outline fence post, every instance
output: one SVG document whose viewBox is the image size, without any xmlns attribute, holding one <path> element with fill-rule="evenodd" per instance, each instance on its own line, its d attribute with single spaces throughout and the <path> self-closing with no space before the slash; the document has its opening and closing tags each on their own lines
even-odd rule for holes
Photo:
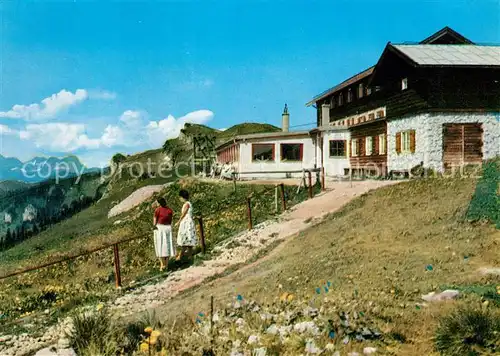
<svg viewBox="0 0 500 356">
<path fill-rule="evenodd" d="M 322 191 L 325 191 L 326 190 L 325 179 L 325 171 L 324 167 L 321 167 L 321 183 Z"/>
<path fill-rule="evenodd" d="M 278 185 L 275 185 L 275 211 L 277 214 L 278 210 Z"/>
<path fill-rule="evenodd" d="M 200 242 L 203 255 L 204 254 L 206 253 L 206 249 L 205 238 L 204 230 L 203 219 L 201 215 L 200 215 L 198 219 L 200 231 Z"/>
<path fill-rule="evenodd" d="M 286 209 L 286 203 L 285 194 L 284 183 L 281 183 L 280 185 L 281 197 L 282 207 L 283 213 Z"/>
<path fill-rule="evenodd" d="M 308 174 L 308 186 L 309 198 L 313 198 L 312 176 L 312 173 L 309 169 Z"/>
<path fill-rule="evenodd" d="M 236 173 L 233 172 L 232 174 L 232 178 L 234 187 L 234 191 L 235 193 L 237 189 L 236 182 Z"/>
<path fill-rule="evenodd" d="M 248 222 L 249 230 L 252 230 L 253 226 L 252 218 L 251 203 L 251 196 L 247 197 L 247 208 Z"/>
<path fill-rule="evenodd" d="M 121 288 L 121 280 L 120 261 L 118 244 L 114 244 L 113 246 L 114 256 L 114 268 L 115 280 L 115 284 L 116 288 Z"/>
</svg>

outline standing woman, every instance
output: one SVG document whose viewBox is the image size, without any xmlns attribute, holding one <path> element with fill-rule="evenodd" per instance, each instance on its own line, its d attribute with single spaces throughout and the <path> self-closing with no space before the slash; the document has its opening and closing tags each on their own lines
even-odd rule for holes
<svg viewBox="0 0 500 356">
<path fill-rule="evenodd" d="M 184 203 L 182 209 L 181 217 L 175 226 L 179 226 L 177 237 L 177 244 L 180 250 L 177 256 L 176 260 L 179 260 L 185 255 L 191 256 L 193 248 L 197 245 L 197 242 L 195 226 L 192 214 L 192 206 L 189 200 L 189 193 L 185 190 L 180 190 L 179 195 L 181 199 Z"/>
<path fill-rule="evenodd" d="M 168 267 L 168 258 L 175 256 L 175 249 L 172 237 L 172 230 L 171 223 L 172 225 L 173 212 L 167 205 L 165 199 L 161 197 L 156 200 L 160 206 L 155 210 L 153 222 L 154 226 L 154 243 L 156 255 L 160 261 L 160 271 L 162 271 Z"/>
</svg>

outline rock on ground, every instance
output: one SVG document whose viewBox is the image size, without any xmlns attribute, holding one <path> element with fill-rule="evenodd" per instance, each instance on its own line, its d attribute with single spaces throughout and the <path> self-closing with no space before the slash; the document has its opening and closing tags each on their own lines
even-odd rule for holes
<svg viewBox="0 0 500 356">
<path fill-rule="evenodd" d="M 422 299 L 428 302 L 437 301 L 456 299 L 460 294 L 461 293 L 457 290 L 446 290 L 440 293 L 432 292 L 422 296 Z"/>
<path fill-rule="evenodd" d="M 108 219 L 118 215 L 128 211 L 139 205 L 148 199 L 153 195 L 158 192 L 170 184 L 165 185 L 152 185 L 141 188 L 137 190 L 130 195 L 111 209 L 108 214 Z"/>
</svg>

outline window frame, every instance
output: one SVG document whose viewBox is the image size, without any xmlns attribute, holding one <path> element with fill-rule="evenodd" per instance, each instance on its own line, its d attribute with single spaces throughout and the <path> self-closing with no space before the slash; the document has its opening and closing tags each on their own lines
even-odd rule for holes
<svg viewBox="0 0 500 356">
<path fill-rule="evenodd" d="M 355 138 L 351 139 L 351 156 L 354 157 L 358 157 L 359 155 L 359 153 L 357 149 L 358 147 L 358 138 Z"/>
<path fill-rule="evenodd" d="M 369 156 L 373 155 L 373 136 L 366 136 L 365 139 L 365 155 L 367 156 Z"/>
<path fill-rule="evenodd" d="M 378 137 L 378 143 L 379 143 L 378 147 L 379 155 L 386 155 L 387 153 L 387 139 L 385 134 L 379 134 Z"/>
<path fill-rule="evenodd" d="M 347 92 L 347 102 L 349 103 L 353 102 L 354 98 L 352 97 L 354 96 L 351 88 L 349 88 Z"/>
<path fill-rule="evenodd" d="M 329 158 L 346 158 L 347 156 L 347 140 L 339 139 L 330 139 L 329 142 L 328 150 Z M 342 155 L 332 155 L 332 143 L 336 142 L 334 143 L 342 142 L 344 146 L 343 148 L 344 154 Z"/>
<path fill-rule="evenodd" d="M 303 162 L 303 153 L 304 145 L 303 143 L 299 143 L 292 142 L 288 143 L 280 143 L 280 162 L 286 163 L 291 162 L 293 163 L 298 162 Z M 286 159 L 288 160 L 283 160 L 283 146 L 285 146 L 286 145 L 298 145 L 299 147 L 299 158 L 298 160 L 294 160 Z"/>
<path fill-rule="evenodd" d="M 410 130 L 406 130 L 401 132 L 401 153 L 406 154 L 411 153 L 411 135 Z M 407 143 L 407 148 L 406 146 Z"/>
<path fill-rule="evenodd" d="M 401 90 L 403 91 L 408 89 L 408 78 L 406 77 L 404 78 L 402 78 L 401 83 Z"/>
<path fill-rule="evenodd" d="M 276 162 L 276 144 L 274 143 L 252 143 L 251 149 L 252 153 L 252 159 L 251 157 L 252 163 L 258 162 L 256 163 L 272 163 Z M 254 148 L 257 146 L 272 146 L 272 159 L 270 160 L 259 160 L 254 158 L 255 156 L 255 152 Z"/>
<path fill-rule="evenodd" d="M 360 83 L 358 86 L 358 97 L 359 99 L 363 98 L 365 90 L 363 83 Z"/>
</svg>

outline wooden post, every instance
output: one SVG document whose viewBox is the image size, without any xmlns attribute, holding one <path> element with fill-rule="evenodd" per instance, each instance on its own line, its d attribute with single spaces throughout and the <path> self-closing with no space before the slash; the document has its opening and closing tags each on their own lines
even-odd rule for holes
<svg viewBox="0 0 500 356">
<path fill-rule="evenodd" d="M 119 251 L 118 244 L 114 244 L 113 246 L 114 254 L 114 266 L 115 280 L 115 284 L 116 288 L 121 288 L 121 281 L 120 262 Z"/>
<path fill-rule="evenodd" d="M 237 188 L 236 183 L 236 175 L 233 171 L 232 175 L 234 188 L 234 192 L 236 192 Z"/>
<path fill-rule="evenodd" d="M 251 196 L 247 197 L 247 206 L 248 224 L 249 230 L 252 230 L 253 226 L 252 218 L 251 203 Z"/>
<path fill-rule="evenodd" d="M 325 191 L 326 190 L 325 179 L 325 170 L 323 166 L 321 168 L 321 183 L 322 191 Z"/>
<path fill-rule="evenodd" d="M 286 203 L 285 194 L 284 183 L 281 183 L 280 186 L 281 197 L 282 207 L 283 213 L 286 209 Z"/>
<path fill-rule="evenodd" d="M 206 253 L 205 235 L 204 232 L 203 219 L 201 215 L 200 215 L 198 219 L 200 231 L 200 242 L 203 255 L 204 254 Z"/>
<path fill-rule="evenodd" d="M 313 194 L 312 179 L 312 173 L 309 169 L 308 174 L 308 186 L 309 198 L 313 198 Z"/>
<path fill-rule="evenodd" d="M 212 294 L 211 298 L 210 313 L 210 330 L 211 344 L 213 347 L 213 327 L 214 309 L 214 298 Z"/>
<path fill-rule="evenodd" d="M 277 183 L 275 186 L 275 212 L 277 213 L 279 210 L 278 198 L 279 192 L 279 186 Z"/>
</svg>

